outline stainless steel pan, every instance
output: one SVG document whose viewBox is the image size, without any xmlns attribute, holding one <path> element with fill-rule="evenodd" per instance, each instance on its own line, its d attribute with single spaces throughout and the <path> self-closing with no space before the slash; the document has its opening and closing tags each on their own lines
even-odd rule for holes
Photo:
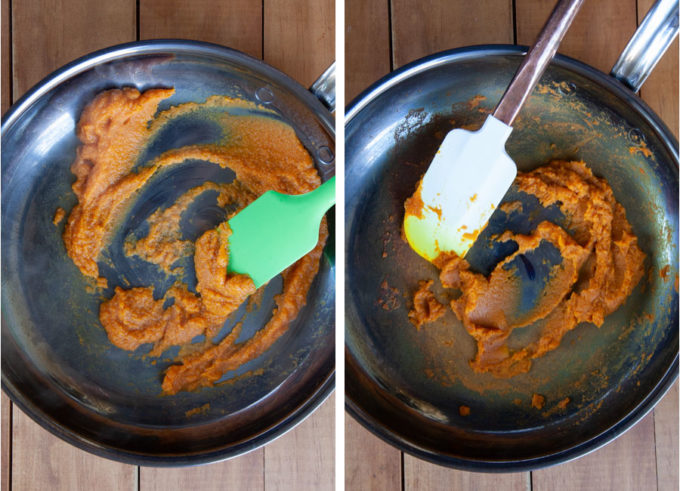
<svg viewBox="0 0 680 491">
<path fill-rule="evenodd" d="M 315 161 L 324 181 L 334 173 L 334 128 L 330 112 L 310 92 L 280 72 L 244 54 L 220 46 L 188 41 L 149 41 L 123 45 L 100 51 L 75 61 L 43 80 L 11 108 L 2 121 L 2 387 L 19 407 L 54 434 L 94 454 L 136 464 L 179 465 L 208 462 L 234 456 L 257 447 L 284 433 L 317 407 L 332 390 L 334 367 L 334 240 L 328 242 L 319 273 L 308 295 L 307 304 L 289 330 L 262 356 L 224 377 L 224 382 L 212 388 L 163 397 L 160 385 L 164 368 L 172 362 L 171 352 L 154 364 L 143 358 L 144 348 L 130 354 L 111 346 L 98 320 L 99 296 L 87 292 L 86 283 L 66 254 L 61 238 L 61 228 L 53 226 L 51 219 L 58 205 L 69 211 L 76 200 L 70 189 L 73 177 L 69 169 L 78 144 L 74 129 L 83 107 L 100 91 L 115 87 L 175 87 L 176 93 L 166 104 L 204 100 L 214 93 L 254 100 L 273 109 L 293 127 Z M 222 183 L 233 178 L 233 172 L 197 162 L 181 166 L 144 191 L 147 200 L 140 200 L 147 214 L 179 193 L 208 179 Z M 260 307 L 246 315 L 244 306 L 228 320 L 225 329 L 243 319 L 243 335 L 250 336 L 271 316 L 274 295 L 281 291 L 280 277 L 267 285 Z M 149 283 L 149 273 L 121 259 L 115 271 L 106 270 L 111 287 L 124 281 Z M 200 125 L 164 136 L 160 146 L 195 143 L 211 138 L 211 130 Z M 198 221 L 206 227 L 222 219 L 225 213 L 206 201 L 196 210 Z M 330 71 L 324 82 L 314 86 L 318 93 L 333 85 Z M 115 260 L 122 244 L 114 242 L 111 253 Z M 123 226 L 134 226 L 132 213 Z"/>
<path fill-rule="evenodd" d="M 647 413 L 676 379 L 678 370 L 678 142 L 656 115 L 622 82 L 573 59 L 558 55 L 520 114 L 506 148 L 523 172 L 555 159 L 584 159 L 597 175 L 606 177 L 624 208 L 647 258 L 645 265 L 648 273 L 625 304 L 600 327 L 581 325 L 566 335 L 560 347 L 535 361 L 531 371 L 504 381 L 472 372 L 467 362 L 474 357 L 475 343 L 451 312 L 438 322 L 417 331 L 406 316 L 419 279 L 436 278 L 439 271 L 412 251 L 400 237 L 404 200 L 411 195 L 444 136 L 453 127 L 482 124 L 486 112 L 494 108 L 518 66 L 526 49 L 512 46 L 478 46 L 439 53 L 414 62 L 385 77 L 359 96 L 346 111 L 346 407 L 350 414 L 378 436 L 408 453 L 441 464 L 472 470 L 499 471 L 531 469 L 572 459 L 613 440 Z M 476 269 L 487 270 L 509 251 L 486 254 L 478 248 L 468 253 Z M 643 72 L 627 61 L 618 66 L 616 74 L 631 81 Z M 543 412 L 530 407 L 532 392 L 546 396 Z M 549 410 L 567 397 L 571 400 L 564 410 Z M 439 287 L 434 291 L 441 301 L 450 295 Z M 459 414 L 461 405 L 471 407 L 469 416 Z M 677 30 L 677 1 L 673 18 Z"/>
</svg>

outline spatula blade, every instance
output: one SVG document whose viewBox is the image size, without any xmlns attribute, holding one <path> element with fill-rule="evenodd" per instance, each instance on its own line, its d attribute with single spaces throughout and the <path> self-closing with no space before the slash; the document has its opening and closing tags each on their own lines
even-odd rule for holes
<svg viewBox="0 0 680 491">
<path fill-rule="evenodd" d="M 233 273 L 246 274 L 252 278 L 256 286 L 264 284 L 314 248 L 318 240 L 320 217 L 305 212 L 305 207 L 295 204 L 295 196 L 283 195 L 273 191 L 268 191 L 228 221 L 232 233 L 229 239 L 229 259 L 228 270 Z"/>
<path fill-rule="evenodd" d="M 513 128 L 490 116 L 480 130 L 474 132 L 458 129 L 453 130 L 446 136 L 418 188 L 411 206 L 407 206 L 404 223 L 404 231 L 410 245 L 420 255 L 433 262 L 442 252 L 455 252 L 459 257 L 464 257 L 502 199 L 516 176 L 517 170 L 515 164 L 505 151 L 505 144 Z M 413 206 L 414 201 L 422 206 Z"/>
<path fill-rule="evenodd" d="M 335 203 L 335 176 L 315 189 L 305 194 L 295 195 L 282 194 L 274 191 L 268 191 L 242 210 L 228 221 L 230 227 L 228 272 L 249 275 L 257 287 L 266 283 L 313 249 L 319 240 L 319 229 L 321 220 L 326 211 Z"/>
</svg>

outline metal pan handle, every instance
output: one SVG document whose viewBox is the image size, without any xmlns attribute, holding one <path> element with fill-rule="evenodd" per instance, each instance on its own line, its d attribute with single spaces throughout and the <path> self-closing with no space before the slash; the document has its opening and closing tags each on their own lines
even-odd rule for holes
<svg viewBox="0 0 680 491">
<path fill-rule="evenodd" d="M 310 90 L 332 113 L 335 109 L 335 62 L 333 62 L 315 82 L 311 85 Z"/>
<path fill-rule="evenodd" d="M 634 91 L 638 91 L 678 33 L 679 0 L 658 0 L 651 8 L 629 42 L 612 69 L 611 74 Z"/>
</svg>

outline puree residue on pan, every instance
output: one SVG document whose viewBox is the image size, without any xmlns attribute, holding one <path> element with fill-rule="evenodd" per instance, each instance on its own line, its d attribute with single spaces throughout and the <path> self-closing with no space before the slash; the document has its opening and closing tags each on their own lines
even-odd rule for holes
<svg viewBox="0 0 680 491">
<path fill-rule="evenodd" d="M 506 378 L 529 371 L 533 360 L 558 347 L 564 335 L 581 323 L 588 322 L 600 327 L 606 317 L 617 309 L 628 297 L 643 275 L 645 255 L 640 249 L 622 206 L 616 201 L 611 188 L 605 180 L 594 176 L 583 161 L 553 161 L 530 172 L 518 174 L 514 185 L 520 191 L 537 197 L 543 207 L 556 205 L 565 216 L 567 225 L 563 228 L 549 221 L 543 221 L 529 234 L 523 235 L 506 231 L 495 238 L 498 242 L 514 241 L 518 247 L 516 251 L 500 261 L 487 276 L 471 270 L 470 265 L 465 259 L 449 254 L 441 254 L 433 263 L 439 268 L 442 287 L 461 291 L 459 296 L 450 302 L 450 307 L 477 344 L 476 354 L 470 365 L 476 373 L 488 372 L 498 377 Z M 527 261 L 525 254 L 538 248 L 543 242 L 550 242 L 560 253 L 562 262 L 552 266 L 546 284 L 538 301 L 528 312 L 517 308 L 522 292 L 516 269 L 510 266 L 517 260 Z M 417 328 L 437 317 L 439 309 L 433 305 L 434 297 L 429 290 L 432 282 L 422 282 L 413 299 L 414 308 L 408 315 Z M 508 340 L 513 330 L 540 321 L 539 336 L 524 346 L 510 348 Z M 509 212 L 522 206 L 519 202 L 503 204 L 502 210 Z"/>
<path fill-rule="evenodd" d="M 321 183 L 313 161 L 289 125 L 269 115 L 260 107 L 246 101 L 214 95 L 203 104 L 186 103 L 158 112 L 159 103 L 173 95 L 174 89 L 152 89 L 141 93 L 132 87 L 101 92 L 84 110 L 76 128 L 81 143 L 71 169 L 76 178 L 72 187 L 78 202 L 69 214 L 63 237 L 67 252 L 82 274 L 93 279 L 98 286 L 106 286 L 106 280 L 100 274 L 98 263 L 126 213 L 147 183 L 165 168 L 180 165 L 187 160 L 200 160 L 233 170 L 237 178 L 229 184 L 206 182 L 187 191 L 170 206 L 155 211 L 147 220 L 150 232 L 142 238 L 126 237 L 123 248 L 126 255 L 135 256 L 156 265 L 162 272 L 178 275 L 182 273 L 178 259 L 193 254 L 196 282 L 195 292 L 179 279 L 159 298 L 152 285 L 130 288 L 116 287 L 113 297 L 101 303 L 99 317 L 111 342 L 117 347 L 131 351 L 147 343 L 154 344 L 149 356 L 159 356 L 169 347 L 188 344 L 197 336 L 205 334 L 207 341 L 167 370 L 162 383 L 163 393 L 170 394 L 212 385 L 226 373 L 261 355 L 283 334 L 305 304 L 307 292 L 318 270 L 321 253 L 327 237 L 327 226 L 323 221 L 317 246 L 283 273 L 283 291 L 275 299 L 276 307 L 270 320 L 248 340 L 236 343 L 241 328 L 238 323 L 223 340 L 213 342 L 226 320 L 256 289 L 251 279 L 243 275 L 227 275 L 229 228 L 226 221 L 206 231 L 194 242 L 184 239 L 180 230 L 182 213 L 198 195 L 207 190 L 217 191 L 217 205 L 238 211 L 269 189 L 289 194 L 302 194 L 315 188 Z M 224 138 L 215 144 L 194 144 L 168 150 L 146 162 L 140 162 L 152 138 L 174 118 L 207 108 L 223 130 Z M 249 114 L 242 109 L 257 109 L 258 114 Z"/>
</svg>

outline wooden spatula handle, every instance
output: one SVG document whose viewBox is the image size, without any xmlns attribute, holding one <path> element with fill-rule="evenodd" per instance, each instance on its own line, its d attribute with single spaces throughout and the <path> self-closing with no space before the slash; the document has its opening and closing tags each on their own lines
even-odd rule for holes
<svg viewBox="0 0 680 491">
<path fill-rule="evenodd" d="M 548 64 L 556 52 L 559 45 L 572 21 L 580 8 L 584 0 L 560 0 L 554 9 L 534 44 L 528 52 L 494 112 L 493 116 L 506 124 L 510 126 L 529 95 L 537 83 Z"/>
</svg>

